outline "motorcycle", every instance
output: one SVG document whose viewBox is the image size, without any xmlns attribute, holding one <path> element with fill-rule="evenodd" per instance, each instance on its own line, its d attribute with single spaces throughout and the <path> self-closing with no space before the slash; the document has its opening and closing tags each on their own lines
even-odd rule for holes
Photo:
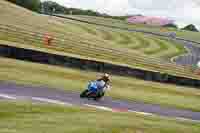
<svg viewBox="0 0 200 133">
<path fill-rule="evenodd" d="M 86 98 L 96 100 L 96 101 L 101 99 L 105 94 L 106 91 L 110 89 L 110 87 L 104 84 L 106 83 L 103 81 L 93 81 L 89 83 L 86 90 L 85 90 L 80 94 L 80 98 Z"/>
</svg>

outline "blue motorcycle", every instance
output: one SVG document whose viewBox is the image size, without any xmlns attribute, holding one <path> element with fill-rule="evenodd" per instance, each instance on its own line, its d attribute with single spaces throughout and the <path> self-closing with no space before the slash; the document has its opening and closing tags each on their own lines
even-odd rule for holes
<svg viewBox="0 0 200 133">
<path fill-rule="evenodd" d="M 90 99 L 90 98 L 95 100 L 99 100 L 100 99 L 104 96 L 106 88 L 105 82 L 97 81 L 93 81 L 89 83 L 86 90 L 83 91 L 80 95 L 81 98 L 86 98 Z"/>
</svg>

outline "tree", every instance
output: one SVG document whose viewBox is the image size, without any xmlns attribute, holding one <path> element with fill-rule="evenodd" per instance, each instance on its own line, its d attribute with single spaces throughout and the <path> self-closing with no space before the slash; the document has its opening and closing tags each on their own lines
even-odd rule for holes
<svg viewBox="0 0 200 133">
<path fill-rule="evenodd" d="M 39 11 L 40 9 L 40 2 L 41 4 L 40 0 L 7 0 L 9 1 L 23 7 L 34 11 Z"/>
<path fill-rule="evenodd" d="M 11 2 L 13 3 L 16 3 L 16 0 L 6 0 Z"/>
<path fill-rule="evenodd" d="M 175 24 L 171 23 L 163 26 L 164 27 L 173 28 L 178 29 L 178 26 Z"/>
<path fill-rule="evenodd" d="M 185 26 L 187 27 L 182 28 L 182 30 L 186 30 L 190 31 L 199 32 L 197 28 L 196 29 L 195 25 L 191 24 L 189 25 Z"/>
<path fill-rule="evenodd" d="M 49 1 L 45 1 L 41 3 L 42 8 L 43 12 L 47 14 L 56 13 L 65 13 L 66 8 L 60 5 L 55 2 Z"/>
<path fill-rule="evenodd" d="M 41 3 L 41 8 L 42 6 L 41 12 L 45 14 L 49 14 L 49 15 L 53 13 L 58 14 L 63 14 L 78 15 L 83 15 L 94 16 L 98 16 L 108 18 L 119 19 L 124 20 L 129 17 L 127 16 L 111 16 L 107 14 L 100 13 L 96 11 L 90 10 L 86 10 L 74 8 L 69 8 L 61 5 L 57 3 L 50 0 L 46 1 L 45 1 Z"/>
</svg>

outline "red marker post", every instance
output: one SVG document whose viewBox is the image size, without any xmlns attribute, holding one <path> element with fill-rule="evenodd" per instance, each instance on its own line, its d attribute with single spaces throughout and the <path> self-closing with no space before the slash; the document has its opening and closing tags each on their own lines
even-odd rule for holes
<svg viewBox="0 0 200 133">
<path fill-rule="evenodd" d="M 44 36 L 44 45 L 51 46 L 53 39 L 53 38 L 50 34 L 46 33 Z"/>
</svg>

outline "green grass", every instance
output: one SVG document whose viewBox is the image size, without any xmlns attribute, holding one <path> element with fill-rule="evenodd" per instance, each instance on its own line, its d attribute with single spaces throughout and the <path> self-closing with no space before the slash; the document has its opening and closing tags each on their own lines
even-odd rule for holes
<svg viewBox="0 0 200 133">
<path fill-rule="evenodd" d="M 151 49 L 147 51 L 145 51 L 145 54 L 149 55 L 153 55 L 158 53 L 161 52 L 161 54 L 164 50 L 168 51 L 168 46 L 165 44 L 166 43 L 159 40 L 154 40 L 158 43 L 156 44 L 159 44 L 159 47 L 156 49 Z"/>
<path fill-rule="evenodd" d="M 165 33 L 167 34 L 171 32 L 175 32 L 176 33 L 178 37 L 180 37 L 195 41 L 200 42 L 200 37 L 199 39 L 200 34 L 199 32 L 185 31 L 177 29 L 171 28 L 162 27 L 156 26 L 150 26 L 142 24 L 131 24 L 127 22 L 126 21 L 113 19 L 107 18 L 98 17 L 88 16 L 75 15 L 73 16 L 67 16 L 70 17 L 77 18 L 79 19 L 88 21 L 103 24 L 110 25 L 120 27 L 128 28 L 132 29 L 143 30 L 152 32 L 161 33 Z"/>
<path fill-rule="evenodd" d="M 84 23 L 80 23 L 76 25 L 84 30 L 85 28 L 85 31 L 94 36 L 100 38 L 98 39 L 103 39 L 115 44 L 114 47 L 117 45 L 121 46 L 121 48 L 128 48 L 131 50 L 136 50 L 144 54 L 151 55 L 159 53 L 159 55 L 162 55 L 162 56 L 155 56 L 160 58 L 161 57 L 168 56 L 167 53 L 179 54 L 180 53 L 186 53 L 186 51 L 183 51 L 179 49 L 179 47 L 174 46 L 177 45 L 176 43 L 168 40 L 164 40 L 163 38 L 157 38 L 154 36 L 149 37 L 144 35 L 145 34 L 137 33 L 133 33 L 120 30 L 110 29 L 112 28 L 99 27 L 97 26 Z M 153 40 L 155 40 L 162 41 L 166 48 L 164 50 L 162 47 L 159 42 Z M 150 50 L 148 51 L 155 51 L 153 52 L 147 52 L 143 51 L 143 48 L 148 49 Z M 164 52 L 166 53 L 163 55 L 162 54 Z M 70 20 L 65 20 L 66 22 Z M 168 47 L 173 47 L 169 49 Z M 75 20 L 74 23 L 77 23 Z M 77 33 L 78 34 L 81 32 Z M 137 44 L 136 46 L 134 45 Z"/>
<path fill-rule="evenodd" d="M 84 26 L 87 26 L 87 30 L 85 31 L 88 31 L 88 29 L 92 30 L 94 32 L 87 32 L 89 33 L 92 35 L 99 35 L 96 33 L 102 34 L 99 32 L 103 32 L 103 39 L 108 40 L 112 42 L 114 42 L 115 45 L 112 46 L 116 47 L 116 45 L 118 45 L 122 48 L 126 47 L 127 48 L 130 50 L 135 50 L 139 52 L 148 55 L 152 55 L 150 56 L 155 57 L 163 59 L 170 59 L 175 56 L 178 55 L 180 55 L 187 52 L 184 47 L 177 43 L 163 38 L 157 38 L 154 36 L 147 36 L 141 33 L 134 33 L 123 31 L 111 29 L 103 27 L 98 27 L 97 29 L 97 26 L 81 23 L 78 25 L 82 27 L 80 28 L 84 28 Z M 106 20 L 105 18 L 105 23 L 111 19 Z M 117 41 L 116 37 L 120 40 L 121 41 Z M 87 21 L 91 21 L 92 17 Z M 104 28 L 103 29 L 105 30 L 98 30 L 100 29 Z M 94 19 L 95 21 L 95 16 Z"/>
<path fill-rule="evenodd" d="M 35 86 L 46 86 L 52 88 L 58 88 L 70 91 L 80 92 L 84 90 L 89 80 L 90 81 L 96 79 L 99 75 L 99 73 L 83 71 L 76 70 L 70 69 L 66 69 L 59 67 L 45 65 L 32 63 L 3 58 L 0 58 L 0 81 L 19 83 L 17 84 L 25 84 Z M 164 84 L 150 82 L 139 80 L 133 78 L 129 78 L 116 76 L 112 76 L 112 89 L 107 95 L 114 98 L 133 101 L 139 101 L 147 103 L 159 104 L 159 105 L 179 108 L 183 109 L 187 109 L 196 111 L 200 111 L 200 102 L 199 104 L 200 96 L 200 90 L 196 89 Z"/>
<path fill-rule="evenodd" d="M 159 38 L 155 39 L 160 40 L 164 43 L 171 48 L 165 49 L 157 49 L 160 45 L 154 38 L 146 36 L 140 33 L 131 33 L 123 31 L 110 29 L 111 28 L 101 27 L 85 24 L 75 21 L 67 20 L 55 17 L 50 17 L 31 12 L 27 10 L 4 1 L 0 1 L 0 13 L 1 11 L 0 17 L 3 18 L 0 23 L 2 24 L 6 24 L 10 26 L 9 30 L 5 30 L 0 32 L 0 40 L 7 41 L 9 42 L 5 45 L 10 45 L 10 42 L 17 42 L 15 46 L 18 47 L 23 45 L 24 48 L 34 48 L 40 51 L 42 50 L 46 52 L 56 53 L 64 55 L 78 56 L 81 58 L 89 58 L 95 60 L 114 63 L 114 64 L 130 66 L 135 68 L 146 69 L 154 71 L 160 71 L 166 73 L 187 77 L 199 78 L 195 75 L 194 75 L 190 69 L 160 60 L 159 58 L 167 59 L 171 58 L 171 55 L 175 55 L 186 52 L 179 49 L 173 42 L 164 40 Z M 44 46 L 42 37 L 44 33 L 48 32 L 55 38 L 53 42 L 51 47 Z M 149 51 L 154 50 L 149 55 L 145 55 L 146 47 Z M 30 32 L 34 32 L 35 36 L 29 35 Z M 108 50 L 112 47 L 112 51 Z M 27 30 L 30 31 L 27 34 Z M 129 40 L 126 40 L 128 36 Z"/>
<path fill-rule="evenodd" d="M 0 132 L 3 133 L 57 133 L 179 133 L 177 132 L 186 133 L 199 133 L 200 129 L 200 124 L 198 123 L 178 121 L 178 120 L 157 117 L 151 116 L 145 116 L 133 113 L 114 113 L 92 109 L 88 109 L 75 107 L 66 107 L 50 105 L 42 104 L 42 105 L 26 103 L 22 103 L 0 102 Z"/>
<path fill-rule="evenodd" d="M 198 78 L 198 76 L 195 76 L 190 69 L 179 66 L 174 65 L 167 62 L 161 62 L 158 60 L 152 59 L 146 56 L 139 55 L 141 54 L 139 53 L 134 53 L 127 51 L 127 53 L 119 52 L 116 53 L 109 50 L 99 49 L 89 45 L 89 47 L 95 48 L 92 50 L 88 50 L 88 48 L 83 46 L 88 44 L 86 43 L 88 42 L 82 42 L 83 45 L 78 45 L 77 46 L 75 41 L 71 41 L 70 40 L 71 44 L 65 47 L 64 42 L 60 42 L 62 43 L 62 48 L 60 45 L 59 47 L 53 46 L 48 46 L 40 45 L 38 44 L 42 42 L 35 42 L 34 38 L 32 41 L 31 39 L 29 44 L 33 44 L 31 45 L 27 45 L 16 43 L 7 42 L 1 41 L 1 44 L 10 45 L 18 47 L 29 48 L 33 47 L 36 50 L 53 53 L 52 52 L 52 51 L 62 55 L 78 56 L 82 58 L 89 58 L 101 61 L 108 62 L 120 65 L 125 64 L 128 66 L 132 67 L 136 67 L 155 71 L 160 71 L 176 75 L 180 75 L 188 77 L 194 77 Z M 27 38 L 23 37 L 22 36 L 22 39 L 20 35 L 14 35 L 17 36 L 17 40 L 23 43 Z M 16 41 L 9 37 L 7 38 L 12 39 L 9 41 Z M 129 53 L 129 55 L 125 54 Z M 87 57 L 86 55 L 87 52 Z"/>
<path fill-rule="evenodd" d="M 167 43 L 170 43 L 166 40 L 161 40 L 155 39 L 155 40 L 159 45 L 160 47 L 158 49 L 154 49 L 147 51 L 146 50 L 147 54 L 153 55 L 152 56 L 161 58 L 166 59 L 170 59 L 176 56 L 180 55 L 184 53 L 186 53 L 186 49 L 183 47 L 181 46 L 183 45 L 176 43 L 178 44 L 174 44 L 174 46 L 172 46 Z M 173 48 L 176 47 L 176 49 Z M 172 49 L 174 50 L 171 50 Z"/>
</svg>

